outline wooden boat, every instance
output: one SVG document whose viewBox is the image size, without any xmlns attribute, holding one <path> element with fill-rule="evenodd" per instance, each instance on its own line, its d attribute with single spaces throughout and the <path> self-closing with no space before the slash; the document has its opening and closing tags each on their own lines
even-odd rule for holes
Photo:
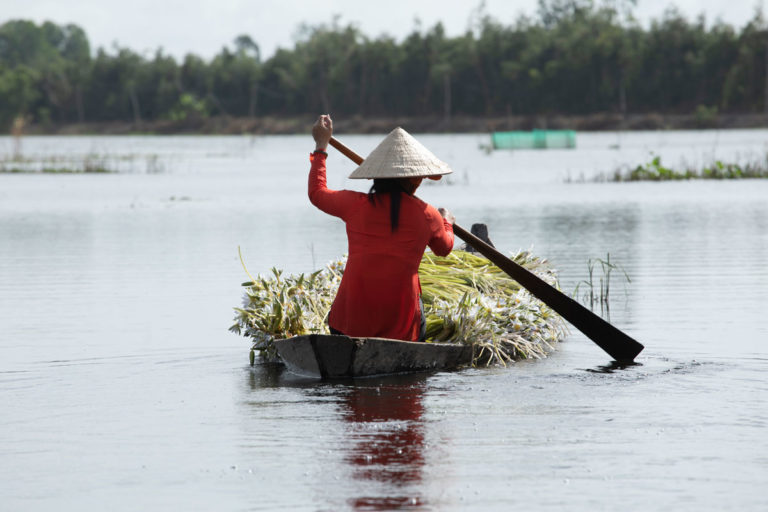
<svg viewBox="0 0 768 512">
<path fill-rule="evenodd" d="M 455 344 L 414 342 L 380 338 L 355 338 L 344 336 L 315 334 L 294 337 L 275 341 L 278 353 L 290 371 L 300 375 L 318 378 L 338 378 L 361 377 L 423 371 L 454 369 L 471 363 L 473 352 L 471 346 Z"/>
</svg>

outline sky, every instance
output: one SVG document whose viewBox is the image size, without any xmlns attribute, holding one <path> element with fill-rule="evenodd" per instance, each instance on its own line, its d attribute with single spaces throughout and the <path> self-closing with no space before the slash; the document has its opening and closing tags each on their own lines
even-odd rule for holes
<svg viewBox="0 0 768 512">
<path fill-rule="evenodd" d="M 471 13 L 480 5 L 480 0 L 450 2 L 446 0 L 328 0 L 321 2 L 294 0 L 58 0 L 0 0 L 0 24 L 10 19 L 25 19 L 37 22 L 52 21 L 58 24 L 75 23 L 86 31 L 94 51 L 100 46 L 110 51 L 115 43 L 150 56 L 159 48 L 179 58 L 190 52 L 209 59 L 241 34 L 249 34 L 260 46 L 263 58 L 269 58 L 278 47 L 293 48 L 299 25 L 329 23 L 337 14 L 342 25 L 353 23 L 369 38 L 386 34 L 400 41 L 413 30 L 419 18 L 423 30 L 442 22 L 449 36 L 459 35 L 467 30 Z M 703 12 L 709 25 L 718 19 L 740 28 L 753 17 L 756 8 L 766 0 L 638 0 L 633 13 L 646 27 L 651 19 L 658 19 L 669 6 L 674 5 L 692 21 Z M 485 0 L 485 11 L 503 24 L 511 24 L 521 13 L 535 15 L 537 0 Z"/>
</svg>

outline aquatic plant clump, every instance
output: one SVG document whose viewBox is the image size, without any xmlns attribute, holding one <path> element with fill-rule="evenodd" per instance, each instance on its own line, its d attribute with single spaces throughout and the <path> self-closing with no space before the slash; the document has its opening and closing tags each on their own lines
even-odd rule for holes
<svg viewBox="0 0 768 512">
<path fill-rule="evenodd" d="M 86 154 L 32 156 L 26 157 L 16 154 L 10 157 L 0 157 L 0 173 L 29 174 L 82 174 L 131 172 L 156 173 L 163 172 L 164 168 L 157 155 L 113 155 L 90 153 Z"/>
<path fill-rule="evenodd" d="M 475 347 L 475 362 L 505 364 L 516 359 L 542 357 L 567 334 L 563 319 L 534 297 L 484 257 L 456 250 L 446 257 L 438 257 L 430 253 L 424 255 L 419 269 L 427 328 L 427 342 L 464 343 Z M 329 333 L 326 319 L 342 277 L 347 259 L 343 258 L 314 273 L 284 276 L 282 271 L 273 268 L 271 276 L 254 278 L 242 284 L 246 290 L 242 307 L 236 309 L 235 322 L 229 330 L 253 339 L 252 350 L 258 350 L 267 360 L 277 358 L 274 340 L 312 333 L 325 334 Z M 518 263 L 553 285 L 557 285 L 556 273 L 545 262 L 526 252 L 520 252 L 511 257 Z"/>
<path fill-rule="evenodd" d="M 662 181 L 700 179 L 712 179 L 716 180 L 768 178 L 768 154 L 764 161 L 756 160 L 745 164 L 727 163 L 718 160 L 699 169 L 689 167 L 683 170 L 677 170 L 663 164 L 660 157 L 656 156 L 648 163 L 628 169 L 618 169 L 609 175 L 601 174 L 596 177 L 594 181 L 600 182 L 605 181 L 621 182 L 632 181 Z"/>
</svg>

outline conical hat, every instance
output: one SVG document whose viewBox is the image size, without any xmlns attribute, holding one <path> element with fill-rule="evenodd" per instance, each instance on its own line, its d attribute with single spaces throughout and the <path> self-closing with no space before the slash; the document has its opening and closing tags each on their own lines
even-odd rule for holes
<svg viewBox="0 0 768 512">
<path fill-rule="evenodd" d="M 358 168 L 353 171 L 349 178 L 357 179 L 420 177 L 449 174 L 453 172 L 449 167 L 403 129 L 399 127 L 391 132 L 370 154 Z"/>
</svg>

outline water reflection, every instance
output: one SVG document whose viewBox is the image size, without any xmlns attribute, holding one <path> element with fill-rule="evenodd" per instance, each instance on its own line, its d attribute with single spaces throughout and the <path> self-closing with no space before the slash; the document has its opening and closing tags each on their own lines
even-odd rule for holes
<svg viewBox="0 0 768 512">
<path fill-rule="evenodd" d="M 424 506 L 424 499 L 418 490 L 424 464 L 424 443 L 423 398 L 427 379 L 423 374 L 393 378 L 358 381 L 350 388 L 343 401 L 343 419 L 350 423 L 351 442 L 343 460 L 353 468 L 353 478 L 357 481 L 382 483 L 387 495 L 366 495 L 351 499 L 350 504 L 357 510 L 385 510 L 415 508 Z M 370 489 L 371 485 L 363 485 L 361 489 Z"/>
<path fill-rule="evenodd" d="M 248 388 L 253 391 L 269 388 L 301 388 L 300 394 L 305 398 L 322 398 L 322 403 L 335 408 L 343 424 L 328 442 L 342 450 L 341 461 L 348 471 L 352 485 L 346 502 L 353 510 L 411 510 L 424 508 L 426 501 L 420 490 L 425 459 L 425 430 L 423 398 L 425 394 L 428 375 L 423 373 L 388 377 L 326 381 L 297 377 L 280 365 L 261 363 L 248 372 Z"/>
<path fill-rule="evenodd" d="M 247 372 L 249 388 L 253 391 L 263 388 L 271 388 L 278 387 L 285 384 L 283 376 L 287 373 L 285 365 L 276 363 L 265 363 L 259 362 L 254 368 Z"/>
<path fill-rule="evenodd" d="M 612 361 L 606 365 L 602 365 L 595 368 L 588 368 L 583 371 L 587 372 L 594 373 L 610 374 L 636 366 L 642 366 L 642 364 L 637 362 L 624 362 Z"/>
</svg>

